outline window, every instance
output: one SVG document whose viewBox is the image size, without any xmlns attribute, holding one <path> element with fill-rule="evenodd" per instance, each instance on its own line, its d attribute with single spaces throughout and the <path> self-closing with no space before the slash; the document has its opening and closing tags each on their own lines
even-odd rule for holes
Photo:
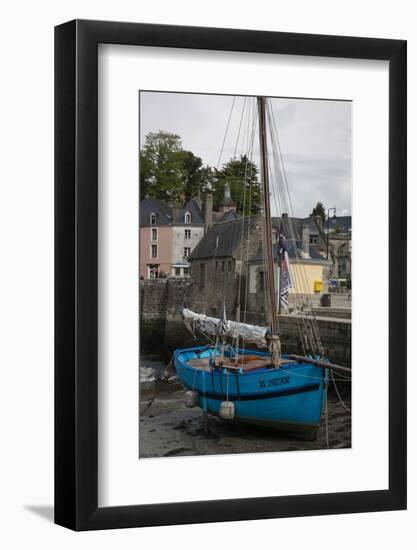
<svg viewBox="0 0 417 550">
<path fill-rule="evenodd" d="M 309 243 L 312 244 L 318 244 L 318 236 L 316 235 L 310 235 Z"/>
<path fill-rule="evenodd" d="M 181 269 L 177 267 L 175 269 L 175 276 L 178 277 L 181 275 Z"/>
<path fill-rule="evenodd" d="M 157 218 L 156 220 L 156 215 L 155 213 L 151 213 L 150 216 L 150 224 L 152 225 L 156 225 L 156 224 Z"/>
<path fill-rule="evenodd" d="M 219 267 L 219 263 L 216 259 L 215 264 L 215 268 L 216 272 L 218 271 Z"/>
<path fill-rule="evenodd" d="M 149 265 L 149 278 L 154 279 L 158 278 L 159 276 L 159 265 L 157 264 L 153 265 Z"/>
<path fill-rule="evenodd" d="M 205 285 L 205 265 L 206 264 L 202 263 L 200 265 L 200 289 L 204 289 Z"/>
<path fill-rule="evenodd" d="M 233 269 L 233 264 L 232 260 L 229 260 L 228 263 L 228 272 L 232 272 L 233 271 L 232 267 Z"/>
<path fill-rule="evenodd" d="M 158 231 L 157 228 L 152 228 L 152 241 L 157 241 L 157 235 Z"/>
<path fill-rule="evenodd" d="M 263 271 L 259 271 L 258 273 L 259 289 L 260 291 L 264 291 L 265 289 L 265 275 Z"/>
<path fill-rule="evenodd" d="M 183 270 L 184 276 L 188 276 L 190 275 L 190 271 L 189 267 L 185 267 Z"/>
<path fill-rule="evenodd" d="M 186 224 L 190 224 L 191 222 L 191 214 L 190 212 L 186 212 L 184 216 L 184 221 Z"/>
<path fill-rule="evenodd" d="M 225 270 L 225 261 L 222 261 L 221 266 L 222 269 L 221 270 L 223 273 Z"/>
<path fill-rule="evenodd" d="M 156 244 L 152 244 L 151 247 L 151 257 L 153 258 L 157 258 L 158 256 L 158 246 Z"/>
<path fill-rule="evenodd" d="M 191 237 L 191 230 L 187 229 L 185 231 L 185 239 L 190 239 Z"/>
<path fill-rule="evenodd" d="M 190 247 L 185 247 L 184 250 L 184 258 L 188 258 L 190 255 L 191 251 Z"/>
</svg>

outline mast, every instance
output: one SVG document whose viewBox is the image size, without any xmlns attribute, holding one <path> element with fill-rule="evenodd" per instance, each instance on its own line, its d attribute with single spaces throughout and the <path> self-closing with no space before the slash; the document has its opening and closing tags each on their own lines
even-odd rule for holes
<svg viewBox="0 0 417 550">
<path fill-rule="evenodd" d="M 260 152 L 261 164 L 261 177 L 263 188 L 264 214 L 264 228 L 266 244 L 267 286 L 267 294 L 269 303 L 268 314 L 268 321 L 271 329 L 270 346 L 272 360 L 275 365 L 279 365 L 280 345 L 278 334 L 277 308 L 275 282 L 273 249 L 272 236 L 272 227 L 270 207 L 269 175 L 268 164 L 267 138 L 266 127 L 266 117 L 265 113 L 266 105 L 266 97 L 257 97 L 259 120 Z"/>
</svg>

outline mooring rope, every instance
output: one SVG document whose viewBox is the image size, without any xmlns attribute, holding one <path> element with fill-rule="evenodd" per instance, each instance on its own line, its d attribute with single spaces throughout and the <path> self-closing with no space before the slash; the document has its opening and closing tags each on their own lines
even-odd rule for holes
<svg viewBox="0 0 417 550">
<path fill-rule="evenodd" d="M 342 399 L 339 393 L 332 371 L 331 370 L 331 375 L 333 383 L 334 386 L 339 400 L 343 407 L 350 413 L 351 413 L 351 409 L 348 408 Z"/>
</svg>

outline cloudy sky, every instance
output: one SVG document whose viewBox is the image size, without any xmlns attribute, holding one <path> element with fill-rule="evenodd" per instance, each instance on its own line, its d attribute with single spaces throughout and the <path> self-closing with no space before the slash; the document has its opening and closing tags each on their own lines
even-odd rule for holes
<svg viewBox="0 0 417 550">
<path fill-rule="evenodd" d="M 351 214 L 351 102 L 337 101 L 279 98 L 272 98 L 270 102 L 277 128 L 285 170 L 295 216 L 306 218 L 317 201 L 322 201 L 326 208 L 336 207 L 338 215 Z M 247 152 L 251 123 L 251 114 L 256 100 L 230 96 L 147 92 L 140 92 L 140 140 L 143 145 L 147 133 L 163 130 L 177 134 L 181 137 L 184 148 L 201 157 L 204 163 L 215 167 L 226 162 L 232 157 Z M 253 161 L 259 163 L 258 135 L 256 130 L 253 153 Z M 226 133 L 229 117 L 230 123 Z"/>
</svg>

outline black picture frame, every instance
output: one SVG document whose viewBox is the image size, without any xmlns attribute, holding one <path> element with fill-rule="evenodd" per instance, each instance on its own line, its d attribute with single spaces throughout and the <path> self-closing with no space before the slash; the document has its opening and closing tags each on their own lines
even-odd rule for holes
<svg viewBox="0 0 417 550">
<path fill-rule="evenodd" d="M 255 519 L 394 510 L 406 509 L 406 111 L 406 41 L 212 28 L 205 28 L 97 21 L 75 20 L 55 27 L 55 523 L 76 530 L 85 530 Z M 384 490 L 286 496 L 112 507 L 98 507 L 98 313 L 98 44 L 118 44 L 345 58 L 388 60 L 389 67 L 389 340 L 396 343 L 389 348 L 389 488 Z"/>
</svg>

